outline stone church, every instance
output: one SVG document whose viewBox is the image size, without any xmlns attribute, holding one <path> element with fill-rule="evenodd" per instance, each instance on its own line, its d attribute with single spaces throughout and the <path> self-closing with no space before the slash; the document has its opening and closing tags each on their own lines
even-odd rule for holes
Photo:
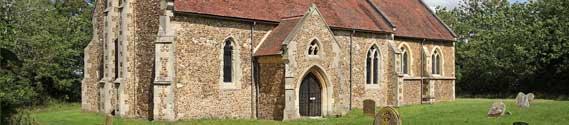
<svg viewBox="0 0 569 125">
<path fill-rule="evenodd" d="M 82 111 L 87 112 L 97 112 L 121 117 L 168 121 L 194 119 L 254 119 L 287 120 L 320 117 L 334 117 L 341 116 L 356 108 L 362 108 L 364 100 L 374 100 L 377 106 L 395 106 L 436 103 L 455 100 L 455 53 L 454 44 L 456 35 L 420 0 L 97 0 L 93 16 L 94 37 L 85 50 L 85 72 L 82 84 Z"/>
</svg>

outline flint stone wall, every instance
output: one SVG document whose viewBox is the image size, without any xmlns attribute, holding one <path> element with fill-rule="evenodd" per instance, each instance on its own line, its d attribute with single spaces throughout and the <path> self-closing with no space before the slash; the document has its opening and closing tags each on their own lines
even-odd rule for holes
<svg viewBox="0 0 569 125">
<path fill-rule="evenodd" d="M 130 81 L 134 81 L 134 89 L 129 89 L 129 91 L 134 91 L 136 96 L 132 102 L 135 102 L 132 107 L 136 107 L 135 114 L 140 118 L 147 118 L 151 117 L 152 110 L 151 99 L 152 93 L 154 54 L 154 42 L 158 33 L 159 22 L 160 10 L 160 0 L 137 0 L 132 2 L 134 3 L 133 10 L 135 14 L 131 15 L 135 19 L 132 24 L 136 26 L 134 30 L 135 35 L 132 39 L 135 47 L 135 49 L 127 49 L 128 52 L 134 50 L 133 55 L 128 55 L 135 58 L 132 62 L 129 62 L 134 71 L 134 77 L 131 77 Z M 128 70 L 131 71 L 130 67 Z"/>
<path fill-rule="evenodd" d="M 403 89 L 403 98 L 400 103 L 404 105 L 413 104 L 421 104 L 421 84 L 420 79 L 422 74 L 425 82 L 431 81 L 434 85 L 434 90 L 435 102 L 447 101 L 451 101 L 455 99 L 455 73 L 454 56 L 455 52 L 453 43 L 444 41 L 430 41 L 428 40 L 423 43 L 424 50 L 421 46 L 421 40 L 415 39 L 396 39 L 396 44 L 399 49 L 403 43 L 408 45 L 411 58 L 410 61 L 410 73 L 404 76 Z M 442 71 L 440 75 L 431 75 L 431 55 L 436 48 L 440 49 L 442 56 Z M 425 65 L 421 66 L 421 55 L 426 55 L 426 57 L 423 57 Z"/>
<path fill-rule="evenodd" d="M 290 76 L 291 82 L 284 85 L 295 89 L 293 96 L 295 98 L 286 104 L 291 106 L 292 110 L 289 111 L 286 117 L 294 119 L 298 116 L 299 107 L 298 104 L 298 90 L 302 80 L 311 68 L 318 67 L 318 69 L 322 70 L 321 74 L 324 75 L 326 81 L 321 81 L 323 92 L 322 101 L 323 117 L 329 116 L 342 115 L 348 112 L 349 104 L 349 86 L 347 76 L 345 76 L 347 71 L 343 71 L 342 68 L 348 65 L 347 61 L 341 57 L 342 50 L 340 45 L 336 42 L 332 33 L 328 28 L 317 11 L 311 11 L 299 22 L 302 23 L 298 31 L 293 33 L 295 35 L 287 45 L 287 57 L 289 62 L 287 67 L 286 76 Z M 317 56 L 313 57 L 309 57 L 307 54 L 309 46 L 315 38 L 319 43 L 319 50 Z"/>
<path fill-rule="evenodd" d="M 82 93 L 81 98 L 82 99 L 81 103 L 81 107 L 82 111 L 87 112 L 99 112 L 99 99 L 98 82 L 103 77 L 99 75 L 101 64 L 103 58 L 102 53 L 103 53 L 102 48 L 103 33 L 104 19 L 103 12 L 104 8 L 103 6 L 103 1 L 96 1 L 93 16 L 93 38 L 85 49 L 85 54 L 84 63 L 85 61 L 84 70 L 85 70 L 81 88 Z"/>
<path fill-rule="evenodd" d="M 268 64 L 259 64 L 259 69 L 257 69 L 259 72 L 259 89 L 260 87 L 259 94 L 260 92 L 259 99 L 259 112 L 258 117 L 259 119 L 274 120 L 283 120 L 283 113 L 285 101 L 284 90 L 285 92 L 284 83 L 284 64 L 272 63 Z"/>
<path fill-rule="evenodd" d="M 117 97 L 114 96 L 115 93 L 110 90 L 111 87 L 103 87 L 102 94 L 112 98 L 112 108 L 115 108 L 116 103 L 119 103 L 119 111 L 117 114 L 122 117 L 135 118 L 148 118 L 151 107 L 149 107 L 150 97 L 149 97 L 152 80 L 152 69 L 154 49 L 153 44 L 158 30 L 159 8 L 159 0 L 130 0 L 124 9 L 123 21 L 125 27 L 123 34 L 125 36 L 123 45 L 125 50 L 123 54 L 126 55 L 124 62 L 125 70 L 123 79 L 118 80 L 115 78 L 109 80 L 110 84 L 105 84 L 105 86 L 113 85 L 116 81 L 122 84 L 119 88 L 119 102 L 116 102 Z M 102 102 L 100 95 L 99 82 L 102 78 L 99 74 L 103 57 L 103 46 L 105 30 L 104 27 L 105 20 L 104 19 L 104 1 L 96 1 L 95 11 L 93 16 L 94 24 L 94 33 L 93 39 L 85 50 L 85 78 L 82 85 L 82 110 L 88 112 L 102 112 L 101 109 L 110 110 L 100 104 L 111 103 L 109 102 Z M 107 55 L 108 59 L 103 72 L 108 76 L 114 76 L 114 63 L 114 55 Z M 110 26 L 112 34 L 119 31 L 118 26 Z M 119 24 L 119 17 L 112 17 L 109 21 Z M 108 47 L 108 54 L 114 54 L 114 47 Z"/>
<path fill-rule="evenodd" d="M 229 118 L 252 118 L 255 108 L 251 105 L 255 103 L 252 97 L 251 76 L 251 30 L 252 22 L 241 22 L 216 19 L 193 16 L 175 16 L 172 22 L 176 27 L 176 68 L 175 99 L 175 110 L 179 119 L 206 119 Z M 241 65 L 233 65 L 242 70 L 240 77 L 234 79 L 240 79 L 240 86 L 234 89 L 224 89 L 220 88 L 220 81 L 222 73 L 221 64 L 221 53 L 225 40 L 230 37 L 235 40 L 234 49 L 239 49 L 240 59 Z M 255 47 L 270 29 L 274 27 L 273 25 L 258 24 L 255 26 L 254 39 Z"/>
<path fill-rule="evenodd" d="M 388 46 L 386 35 L 358 32 L 357 32 L 352 37 L 352 108 L 362 108 L 362 102 L 366 99 L 371 99 L 375 101 L 377 106 L 382 106 L 387 105 L 390 95 L 393 96 L 390 92 L 391 84 L 394 83 L 392 77 L 394 76 L 393 71 L 393 61 L 391 61 L 393 53 Z M 369 50 L 373 45 L 377 46 L 380 51 L 380 66 L 379 70 L 380 76 L 379 84 L 366 84 L 366 57 Z M 350 48 L 350 36 L 351 32 L 347 31 L 336 30 L 334 32 L 336 40 L 340 43 L 341 47 L 342 63 L 343 61 L 342 69 L 347 80 L 349 80 Z"/>
</svg>

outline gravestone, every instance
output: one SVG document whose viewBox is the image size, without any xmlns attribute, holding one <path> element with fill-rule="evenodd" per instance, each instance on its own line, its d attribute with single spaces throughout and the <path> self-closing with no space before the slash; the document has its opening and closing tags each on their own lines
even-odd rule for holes
<svg viewBox="0 0 569 125">
<path fill-rule="evenodd" d="M 401 125 L 401 121 L 399 113 L 392 107 L 387 106 L 380 109 L 378 113 L 376 115 L 375 114 L 374 125 Z"/>
<path fill-rule="evenodd" d="M 526 95 L 528 98 L 528 102 L 531 103 L 532 103 L 535 98 L 535 95 L 533 93 L 529 93 Z"/>
<path fill-rule="evenodd" d="M 524 108 L 528 108 L 529 107 L 529 103 L 528 98 L 524 93 L 520 92 L 516 97 L 516 104 L 520 107 Z"/>
<path fill-rule="evenodd" d="M 513 125 L 528 125 L 528 123 L 524 122 L 514 122 Z"/>
<path fill-rule="evenodd" d="M 494 102 L 490 108 L 487 114 L 488 117 L 491 118 L 496 118 L 502 116 L 506 111 L 506 105 L 502 102 Z"/>
<path fill-rule="evenodd" d="M 111 115 L 106 115 L 105 124 L 106 125 L 113 125 L 113 116 Z"/>
<path fill-rule="evenodd" d="M 372 118 L 375 114 L 375 101 L 368 99 L 366 100 L 364 100 L 363 103 L 363 112 L 365 116 L 372 116 Z"/>
</svg>

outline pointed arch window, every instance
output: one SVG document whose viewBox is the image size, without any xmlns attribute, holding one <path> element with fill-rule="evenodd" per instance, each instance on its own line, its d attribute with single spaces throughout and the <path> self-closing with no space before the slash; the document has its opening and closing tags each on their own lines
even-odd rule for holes
<svg viewBox="0 0 569 125">
<path fill-rule="evenodd" d="M 369 49 L 367 54 L 366 61 L 366 84 L 378 84 L 379 82 L 379 55 L 380 57 L 379 49 L 376 47 L 378 46 L 373 46 L 373 47 Z"/>
<path fill-rule="evenodd" d="M 409 49 L 408 51 L 407 47 L 404 46 L 400 48 L 401 50 L 401 72 L 404 74 L 409 74 L 409 63 L 410 65 L 409 60 L 410 60 L 409 57 Z"/>
<path fill-rule="evenodd" d="M 431 57 L 432 61 L 431 66 L 432 64 L 432 74 L 440 75 L 441 73 L 442 65 L 441 61 L 441 57 L 440 50 L 438 49 L 436 49 L 433 53 Z"/>
<path fill-rule="evenodd" d="M 308 55 L 318 55 L 319 49 L 319 45 L 317 41 L 318 40 L 313 40 L 310 44 L 308 50 Z"/>
<path fill-rule="evenodd" d="M 232 74 L 233 62 L 232 58 L 233 50 L 233 44 L 232 46 L 233 41 L 231 38 L 226 40 L 225 39 L 225 44 L 223 48 L 223 81 L 226 82 L 232 82 Z"/>
</svg>

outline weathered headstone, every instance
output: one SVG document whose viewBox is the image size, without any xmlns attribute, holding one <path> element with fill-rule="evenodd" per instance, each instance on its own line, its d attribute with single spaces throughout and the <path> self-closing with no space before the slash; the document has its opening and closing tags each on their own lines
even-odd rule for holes
<svg viewBox="0 0 569 125">
<path fill-rule="evenodd" d="M 528 125 L 528 123 L 524 122 L 514 122 L 513 125 Z"/>
<path fill-rule="evenodd" d="M 529 93 L 526 95 L 528 98 L 528 102 L 531 103 L 532 103 L 535 98 L 535 95 L 533 93 Z"/>
<path fill-rule="evenodd" d="M 113 125 L 113 116 L 111 115 L 106 115 L 106 118 L 105 125 Z"/>
<path fill-rule="evenodd" d="M 376 115 L 375 114 L 374 125 L 401 125 L 401 121 L 399 113 L 392 107 L 387 106 L 380 109 L 378 113 Z"/>
<path fill-rule="evenodd" d="M 524 102 L 520 105 L 524 108 L 529 108 L 530 106 L 529 99 L 527 95 L 525 96 L 524 97 L 524 98 L 522 102 Z"/>
<path fill-rule="evenodd" d="M 500 116 L 504 115 L 504 114 L 506 111 L 506 105 L 502 102 L 494 102 L 490 108 L 487 114 L 488 117 L 491 118 L 496 118 Z"/>
<path fill-rule="evenodd" d="M 368 99 L 366 100 L 364 100 L 363 103 L 363 112 L 365 116 L 372 116 L 372 118 L 375 114 L 375 109 L 376 109 L 375 105 L 375 101 Z"/>
<path fill-rule="evenodd" d="M 528 108 L 529 107 L 529 103 L 528 98 L 524 93 L 520 92 L 516 97 L 516 104 L 520 107 L 524 108 Z"/>
</svg>

